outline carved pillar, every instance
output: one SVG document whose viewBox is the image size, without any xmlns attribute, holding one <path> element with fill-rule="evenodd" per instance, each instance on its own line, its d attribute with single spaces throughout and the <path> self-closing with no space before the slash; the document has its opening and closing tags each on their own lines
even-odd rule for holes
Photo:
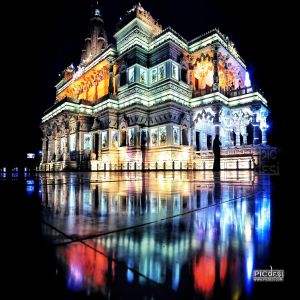
<svg viewBox="0 0 300 300">
<path fill-rule="evenodd" d="M 215 128 L 214 129 L 214 134 L 212 135 L 216 135 L 219 134 L 220 136 L 220 125 L 221 127 L 220 116 L 221 108 L 222 108 L 221 104 L 214 104 L 213 106 L 212 104 L 212 109 L 214 113 L 215 111 L 215 117 L 214 115 L 213 123 Z"/>
<path fill-rule="evenodd" d="M 267 145 L 267 127 L 268 129 L 267 120 L 268 112 L 264 112 L 263 116 L 262 123 L 263 126 L 261 126 L 262 136 L 262 145 Z"/>
<path fill-rule="evenodd" d="M 70 160 L 70 156 L 69 141 L 69 130 L 65 130 L 65 134 L 64 143 L 65 143 L 64 148 L 63 159 L 64 161 L 68 161 Z"/>
<path fill-rule="evenodd" d="M 109 76 L 109 94 L 112 95 L 114 94 L 114 79 L 113 64 L 110 65 Z"/>
<path fill-rule="evenodd" d="M 135 129 L 135 146 L 140 148 L 141 144 L 140 137 L 141 133 L 140 126 L 136 126 Z"/>
<path fill-rule="evenodd" d="M 240 123 L 238 120 L 237 124 L 235 134 L 236 132 L 236 146 L 238 146 L 239 148 L 240 144 Z"/>
<path fill-rule="evenodd" d="M 243 144 L 246 145 L 247 145 L 247 135 L 248 137 L 246 129 L 243 134 Z"/>
<path fill-rule="evenodd" d="M 60 153 L 60 139 L 59 135 L 56 135 L 54 145 L 55 145 L 54 148 L 55 157 L 55 161 L 58 161 Z"/>
<path fill-rule="evenodd" d="M 200 142 L 201 150 L 207 150 L 207 134 L 205 133 L 201 130 L 200 133 Z"/>
<path fill-rule="evenodd" d="M 252 123 L 253 127 L 253 145 L 258 145 L 259 143 L 259 122 L 257 122 L 257 114 L 255 111 L 253 114 L 253 119 Z"/>
<path fill-rule="evenodd" d="M 54 137 L 50 136 L 48 138 L 48 153 L 47 162 L 51 162 L 52 161 L 53 153 L 53 138 Z"/>
<path fill-rule="evenodd" d="M 268 128 L 264 127 L 260 130 L 262 130 L 262 145 L 267 145 L 267 129 Z"/>
<path fill-rule="evenodd" d="M 227 127 L 226 130 L 226 142 L 227 140 L 226 146 L 228 147 L 232 145 L 231 136 L 231 127 Z"/>
<path fill-rule="evenodd" d="M 253 113 L 252 117 L 253 133 L 253 145 L 258 145 L 259 143 L 259 122 L 257 122 L 257 113 L 258 113 L 261 106 L 259 103 L 254 103 L 251 107 L 251 109 Z"/>
<path fill-rule="evenodd" d="M 214 45 L 213 62 L 214 69 L 213 80 L 213 91 L 219 91 L 219 83 L 218 66 L 218 53 L 219 45 L 217 44 Z"/>
<path fill-rule="evenodd" d="M 190 144 L 191 145 L 193 150 L 196 150 L 196 131 L 194 125 L 193 125 L 190 130 L 191 133 L 190 134 L 191 138 L 190 136 L 191 141 Z"/>
<path fill-rule="evenodd" d="M 42 139 L 42 155 L 41 162 L 43 163 L 47 162 L 47 138 L 45 137 L 43 138 Z"/>
<path fill-rule="evenodd" d="M 97 131 L 98 135 L 98 149 L 95 149 L 95 152 L 98 151 L 98 160 L 99 160 L 101 156 L 101 152 L 102 146 L 101 147 L 102 143 L 102 133 L 99 131 Z"/>
<path fill-rule="evenodd" d="M 244 118 L 241 123 L 241 133 L 243 137 L 243 145 L 247 145 L 247 132 L 246 125 L 246 121 Z"/>
</svg>

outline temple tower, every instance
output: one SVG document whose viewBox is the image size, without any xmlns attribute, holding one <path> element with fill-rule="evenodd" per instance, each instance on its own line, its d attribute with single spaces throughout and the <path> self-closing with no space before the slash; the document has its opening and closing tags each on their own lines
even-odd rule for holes
<svg viewBox="0 0 300 300">
<path fill-rule="evenodd" d="M 98 0 L 97 2 L 96 0 L 93 7 L 92 16 L 90 22 L 90 34 L 85 40 L 85 48 L 82 52 L 81 63 L 87 64 L 92 61 L 96 57 L 108 46 L 107 37 L 104 27 L 104 23 Z"/>
</svg>

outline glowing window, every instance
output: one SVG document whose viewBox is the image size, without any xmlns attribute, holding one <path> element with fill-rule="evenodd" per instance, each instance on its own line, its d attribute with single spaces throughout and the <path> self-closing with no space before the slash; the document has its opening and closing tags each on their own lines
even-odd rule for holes
<svg viewBox="0 0 300 300">
<path fill-rule="evenodd" d="M 173 144 L 175 145 L 179 145 L 179 127 L 175 126 L 173 128 Z"/>
<path fill-rule="evenodd" d="M 108 133 L 107 131 L 103 131 L 102 134 L 102 148 L 107 148 L 108 146 Z"/>
<path fill-rule="evenodd" d="M 159 141 L 160 145 L 165 145 L 167 142 L 167 133 L 166 126 L 162 127 L 160 127 L 159 130 Z"/>
<path fill-rule="evenodd" d="M 141 68 L 140 71 L 140 83 L 145 84 L 147 84 L 147 74 L 146 70 Z"/>
<path fill-rule="evenodd" d="M 157 68 L 153 69 L 151 71 L 151 83 L 153 84 L 157 82 L 158 80 Z"/>
<path fill-rule="evenodd" d="M 172 78 L 178 80 L 179 78 L 179 74 L 178 76 L 179 70 L 178 65 L 177 65 L 173 63 L 172 64 Z"/>
<path fill-rule="evenodd" d="M 159 80 L 161 80 L 165 78 L 165 72 L 166 74 L 165 69 L 165 65 L 162 65 L 158 67 L 158 76 Z"/>
<path fill-rule="evenodd" d="M 133 83 L 135 80 L 134 71 L 134 67 L 133 67 L 129 69 L 128 73 L 129 83 Z"/>
<path fill-rule="evenodd" d="M 87 134 L 84 134 L 84 150 L 90 150 L 91 148 L 91 134 L 87 133 L 89 134 L 85 133 Z"/>
<path fill-rule="evenodd" d="M 158 128 L 153 128 L 155 129 L 151 129 L 151 146 L 157 146 L 158 144 Z"/>
<path fill-rule="evenodd" d="M 203 60 L 203 61 L 197 63 L 197 65 L 194 71 L 194 75 L 195 77 L 198 81 L 198 87 L 199 89 L 203 89 L 207 87 L 205 86 L 209 86 L 211 87 L 213 83 L 213 63 L 210 61 Z"/>
</svg>

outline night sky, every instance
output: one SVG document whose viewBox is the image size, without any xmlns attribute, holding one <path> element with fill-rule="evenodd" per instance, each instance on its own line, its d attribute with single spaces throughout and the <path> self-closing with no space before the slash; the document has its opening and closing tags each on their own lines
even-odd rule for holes
<svg viewBox="0 0 300 300">
<path fill-rule="evenodd" d="M 12 16 L 10 22 L 5 25 L 8 30 L 8 34 L 3 45 L 6 53 L 12 54 L 10 59 L 2 58 L 9 66 L 7 70 L 9 81 L 8 95 L 1 102 L 1 133 L 2 137 L 1 148 L 0 165 L 16 165 L 23 161 L 26 156 L 26 152 L 37 152 L 41 147 L 41 136 L 39 125 L 43 112 L 53 104 L 55 99 L 55 90 L 54 86 L 58 81 L 58 74 L 71 63 L 78 64 L 84 44 L 84 40 L 89 30 L 89 21 L 91 10 L 91 0 L 53 0 L 36 2 L 28 1 L 10 3 L 13 7 L 6 12 Z M 245 61 L 251 76 L 252 83 L 263 90 L 272 112 L 271 121 L 272 134 L 269 138 L 271 145 L 284 146 L 282 138 L 284 133 L 285 113 L 281 106 L 283 99 L 282 89 L 277 88 L 282 86 L 286 87 L 279 64 L 280 55 L 276 48 L 278 44 L 279 33 L 283 23 L 279 21 L 284 12 L 281 4 L 272 3 L 272 10 L 267 6 L 262 6 L 263 1 L 214 1 L 186 0 L 182 1 L 166 0 L 142 0 L 141 4 L 147 10 L 162 24 L 163 28 L 170 26 L 184 37 L 189 40 L 213 28 L 217 27 L 234 42 L 239 53 Z M 113 35 L 119 18 L 138 1 L 110 0 L 103 0 L 101 5 L 106 29 L 110 43 L 114 42 Z M 293 51 L 291 46 L 287 51 Z"/>
</svg>

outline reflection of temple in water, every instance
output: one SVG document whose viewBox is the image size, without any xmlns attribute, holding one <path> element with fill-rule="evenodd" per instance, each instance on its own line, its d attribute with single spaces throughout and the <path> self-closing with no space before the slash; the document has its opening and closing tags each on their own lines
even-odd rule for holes
<svg viewBox="0 0 300 300">
<path fill-rule="evenodd" d="M 146 277 L 174 291 L 180 291 L 191 285 L 197 294 L 211 295 L 216 285 L 224 285 L 230 283 L 230 298 L 239 295 L 245 286 L 246 292 L 251 292 L 252 284 L 252 272 L 257 258 L 262 259 L 267 255 L 270 233 L 270 194 L 268 178 L 257 178 L 251 173 L 234 172 L 221 175 L 221 178 L 215 178 L 209 173 L 167 173 L 137 174 L 103 174 L 95 173 L 90 175 L 89 179 L 60 174 L 55 176 L 48 174 L 42 177 L 43 187 L 42 202 L 55 216 L 77 215 L 115 222 L 130 224 L 132 218 L 137 219 L 136 226 L 153 220 L 154 224 L 102 235 L 92 239 L 86 239 L 85 243 L 104 254 L 105 259 L 94 256 L 84 253 L 78 261 L 78 256 L 83 250 L 72 244 L 57 254 L 68 267 L 72 283 L 77 277 L 90 279 L 86 282 L 82 281 L 81 286 L 86 285 L 93 290 L 103 289 L 106 283 L 103 279 L 109 272 L 111 281 L 112 261 L 123 262 L 130 268 L 121 275 L 130 283 L 137 282 L 143 287 Z M 89 259 L 94 259 L 96 265 L 103 260 L 102 265 L 86 273 L 87 264 L 93 265 L 93 261 L 87 263 Z M 265 186 L 262 191 L 257 191 L 261 185 Z M 81 270 L 80 276 L 73 270 Z M 194 213 L 183 214 L 193 209 Z M 180 218 L 175 216 L 183 213 Z"/>
<path fill-rule="evenodd" d="M 216 184 L 212 173 L 177 173 L 167 172 L 163 173 L 113 173 L 109 174 L 95 173 L 91 173 L 89 182 L 87 179 L 81 181 L 79 177 L 72 178 L 66 183 L 67 175 L 63 174 L 53 176 L 49 175 L 42 177 L 43 187 L 43 202 L 46 207 L 53 208 L 57 214 L 69 215 L 90 214 L 102 216 L 111 215 L 121 215 L 123 214 L 136 216 L 153 213 L 158 214 L 179 213 L 185 211 L 205 207 L 220 202 L 222 196 L 222 201 L 245 195 L 251 193 L 255 187 L 255 178 L 252 172 L 240 173 L 244 174 L 237 179 L 236 172 L 221 174 L 220 183 Z M 72 181 L 77 182 L 72 185 Z"/>
<path fill-rule="evenodd" d="M 62 77 L 56 87 L 56 99 L 54 105 L 44 113 L 41 126 L 43 137 L 41 170 L 51 171 L 74 170 L 133 170 L 212 169 L 213 154 L 212 149 L 215 136 L 219 134 L 222 145 L 221 169 L 253 169 L 255 164 L 277 152 L 273 149 L 267 146 L 267 136 L 269 108 L 263 94 L 251 85 L 246 65 L 229 39 L 216 28 L 189 41 L 169 27 L 164 29 L 140 4 L 129 10 L 119 23 L 114 37 L 115 41 L 114 45 L 108 45 L 102 13 L 97 6 L 91 17 L 91 28 L 79 66 L 71 65 L 63 71 Z"/>
</svg>

